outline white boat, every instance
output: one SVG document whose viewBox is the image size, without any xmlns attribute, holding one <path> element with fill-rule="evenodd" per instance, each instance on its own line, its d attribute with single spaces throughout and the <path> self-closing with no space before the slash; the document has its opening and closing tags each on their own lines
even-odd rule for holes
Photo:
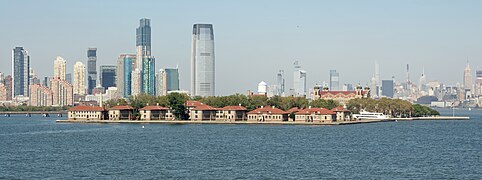
<svg viewBox="0 0 482 180">
<path fill-rule="evenodd" d="M 367 119 L 386 119 L 391 118 L 387 115 L 382 114 L 384 113 L 374 113 L 365 111 L 361 111 L 360 114 L 354 114 L 352 115 L 354 119 L 360 120 Z"/>
</svg>

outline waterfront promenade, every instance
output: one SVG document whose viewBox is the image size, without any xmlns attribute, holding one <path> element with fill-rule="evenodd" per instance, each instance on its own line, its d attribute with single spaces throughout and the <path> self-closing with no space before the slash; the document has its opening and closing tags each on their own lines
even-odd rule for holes
<svg viewBox="0 0 482 180">
<path fill-rule="evenodd" d="M 42 116 L 50 117 L 50 115 L 55 115 L 59 117 L 63 117 L 63 115 L 67 114 L 67 111 L 7 111 L 3 112 L 0 112 L 0 115 L 3 115 L 8 117 L 12 115 L 25 115 L 29 117 L 32 115 L 37 114 L 44 115 Z"/>
<path fill-rule="evenodd" d="M 104 123 L 108 124 L 112 123 L 114 124 L 118 123 L 133 124 L 237 124 L 270 125 L 327 125 L 325 126 L 334 125 L 347 125 L 356 124 L 371 123 L 390 122 L 403 121 L 426 120 L 469 120 L 469 117 L 465 117 L 439 116 L 434 117 L 425 117 L 403 118 L 375 119 L 344 121 L 324 123 L 304 122 L 284 121 L 274 122 L 244 121 L 200 121 L 178 120 L 151 120 L 147 121 L 135 120 L 58 120 L 55 122 L 62 123 Z"/>
</svg>

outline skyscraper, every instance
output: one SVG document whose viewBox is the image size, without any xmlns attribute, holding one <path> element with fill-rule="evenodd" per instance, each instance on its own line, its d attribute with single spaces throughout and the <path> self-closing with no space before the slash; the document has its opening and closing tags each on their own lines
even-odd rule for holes
<svg viewBox="0 0 482 180">
<path fill-rule="evenodd" d="M 465 92 L 465 96 L 467 99 L 471 97 L 472 97 L 473 82 L 472 79 L 472 72 L 468 60 L 467 63 L 465 70 L 464 68 L 463 86 Z"/>
<path fill-rule="evenodd" d="M 86 78 L 85 80 L 86 74 L 85 75 L 86 70 L 85 65 L 81 62 L 76 62 L 74 66 L 74 79 L 73 88 L 74 94 L 83 95 L 87 94 L 86 93 Z"/>
<path fill-rule="evenodd" d="M 54 78 L 60 78 L 62 80 L 66 80 L 66 60 L 59 56 L 57 56 L 54 62 Z"/>
<path fill-rule="evenodd" d="M 334 70 L 330 70 L 330 80 L 329 89 L 333 91 L 338 91 L 340 89 L 339 80 L 339 73 Z"/>
<path fill-rule="evenodd" d="M 13 87 L 13 79 L 11 75 L 9 75 L 5 77 L 5 82 L 6 96 L 6 100 L 8 101 L 12 100 L 13 94 L 12 96 L 13 90 L 12 91 Z"/>
<path fill-rule="evenodd" d="M 136 55 L 134 54 L 121 54 L 118 59 L 117 62 L 117 88 L 119 93 L 122 97 L 126 98 L 131 95 L 131 89 L 132 75 L 133 63 L 134 63 L 136 59 Z"/>
<path fill-rule="evenodd" d="M 13 75 L 12 84 L 13 84 L 12 91 L 12 97 L 18 96 L 21 95 L 27 97 L 29 94 L 29 84 L 30 84 L 29 80 L 30 74 L 29 76 L 30 64 L 30 57 L 28 56 L 28 52 L 22 47 L 16 47 L 13 49 L 12 56 L 12 71 Z"/>
<path fill-rule="evenodd" d="M 88 94 L 92 94 L 92 90 L 96 87 L 97 79 L 97 73 L 96 64 L 97 58 L 96 54 L 97 48 L 89 48 L 87 52 L 88 59 L 87 68 L 88 77 L 87 80 L 87 88 Z"/>
<path fill-rule="evenodd" d="M 72 73 L 66 73 L 65 79 L 68 83 L 73 84 L 72 77 Z"/>
<path fill-rule="evenodd" d="M 116 87 L 116 82 L 117 66 L 111 65 L 101 65 L 100 68 L 100 82 L 101 86 L 105 89 L 108 89 L 108 87 Z"/>
<path fill-rule="evenodd" d="M 156 96 L 161 96 L 166 95 L 167 89 L 166 91 L 166 86 L 164 82 L 165 73 L 164 69 L 159 69 L 158 73 L 156 73 Z"/>
<path fill-rule="evenodd" d="M 393 80 L 382 80 L 382 96 L 389 97 L 389 98 L 393 98 L 394 92 L 394 84 Z"/>
<path fill-rule="evenodd" d="M 139 27 L 136 30 L 136 56 L 135 67 L 132 74 L 132 78 L 131 91 L 134 96 L 141 93 L 145 93 L 153 95 L 155 94 L 155 58 L 151 56 L 151 34 L 150 19 L 142 18 L 140 21 Z"/>
<path fill-rule="evenodd" d="M 278 74 L 277 75 L 277 87 L 276 85 L 277 90 L 276 91 L 276 95 L 281 96 L 283 96 L 285 93 L 285 85 L 284 70 L 279 70 Z"/>
<path fill-rule="evenodd" d="M 482 70 L 477 70 L 476 73 L 476 86 L 475 95 L 477 96 L 481 96 L 482 94 Z"/>
<path fill-rule="evenodd" d="M 305 96 L 307 95 L 306 80 L 306 71 L 301 69 L 301 66 L 298 61 L 295 61 L 294 64 L 294 77 L 293 82 L 294 96 L 300 97 Z"/>
<path fill-rule="evenodd" d="M 178 68 L 166 68 L 165 71 L 165 77 L 164 81 L 166 85 L 166 91 L 175 91 L 180 90 L 179 85 L 179 72 Z"/>
<path fill-rule="evenodd" d="M 153 95 L 155 95 L 155 58 L 149 57 L 144 57 L 144 59 L 142 61 L 142 75 L 141 79 L 142 85 L 142 93 Z"/>
<path fill-rule="evenodd" d="M 191 91 L 192 95 L 197 96 L 215 96 L 215 60 L 214 45 L 214 41 L 213 24 L 194 24 L 193 27 L 192 40 L 191 63 Z"/>
<path fill-rule="evenodd" d="M 73 86 L 64 80 L 62 80 L 59 78 L 53 78 L 51 81 L 51 89 L 53 98 L 52 99 L 52 104 L 55 106 L 70 106 L 74 104 L 73 97 Z"/>
</svg>

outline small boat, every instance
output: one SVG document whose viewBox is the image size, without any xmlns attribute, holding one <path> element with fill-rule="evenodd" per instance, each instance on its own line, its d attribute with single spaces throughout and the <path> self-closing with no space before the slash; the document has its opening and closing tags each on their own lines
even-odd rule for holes
<svg viewBox="0 0 482 180">
<path fill-rule="evenodd" d="M 376 113 L 365 111 L 361 111 L 360 114 L 354 114 L 352 115 L 354 119 L 362 120 L 365 119 L 386 119 L 391 118 L 387 115 L 382 114 L 384 113 Z"/>
</svg>

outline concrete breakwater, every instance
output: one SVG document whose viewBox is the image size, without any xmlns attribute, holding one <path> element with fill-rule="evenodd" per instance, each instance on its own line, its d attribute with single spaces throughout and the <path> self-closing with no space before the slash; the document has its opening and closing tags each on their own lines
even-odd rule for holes
<svg viewBox="0 0 482 180">
<path fill-rule="evenodd" d="M 279 125 L 328 125 L 342 125 L 359 124 L 368 123 L 389 122 L 402 121 L 425 120 L 468 120 L 471 118 L 467 117 L 438 116 L 436 117 L 428 117 L 406 118 L 400 118 L 378 119 L 357 120 L 351 121 L 345 121 L 324 123 L 304 122 L 285 121 L 281 122 L 269 122 L 247 121 L 200 121 L 178 120 L 152 120 L 148 121 L 130 120 L 58 120 L 55 122 L 62 123 L 104 123 L 108 124 L 110 123 L 141 124 L 244 124 Z"/>
</svg>

